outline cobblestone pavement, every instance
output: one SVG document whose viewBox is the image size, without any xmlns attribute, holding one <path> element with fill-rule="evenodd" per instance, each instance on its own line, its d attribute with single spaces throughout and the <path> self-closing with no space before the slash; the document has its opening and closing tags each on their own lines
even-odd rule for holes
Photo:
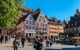
<svg viewBox="0 0 80 50">
<path fill-rule="evenodd" d="M 3 50 L 13 50 L 12 44 L 13 46 L 13 40 L 15 39 L 11 38 L 10 41 L 9 41 L 6 43 L 3 42 L 3 44 L 0 44 L 0 49 Z M 24 48 L 21 47 L 21 44 L 18 49 L 21 50 L 35 50 L 32 46 L 32 44 L 27 42 L 26 41 Z"/>
<path fill-rule="evenodd" d="M 57 44 L 53 44 L 52 47 L 45 47 L 45 43 L 43 49 L 48 48 L 52 49 L 56 49 L 69 48 L 78 48 L 72 45 L 65 45 Z M 9 41 L 5 44 L 6 43 L 0 44 L 0 50 L 13 50 L 12 45 L 13 39 L 12 37 L 10 41 Z M 20 44 L 19 49 L 20 50 L 35 50 L 32 45 L 31 43 L 27 42 L 26 42 L 24 48 L 22 48 Z M 79 45 L 78 47 L 80 47 Z"/>
</svg>

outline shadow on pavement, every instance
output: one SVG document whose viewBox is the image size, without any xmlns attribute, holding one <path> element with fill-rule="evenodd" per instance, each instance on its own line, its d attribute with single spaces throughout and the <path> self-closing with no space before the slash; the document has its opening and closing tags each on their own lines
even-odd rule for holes
<svg viewBox="0 0 80 50">
<path fill-rule="evenodd" d="M 80 48 L 67 48 L 59 49 L 55 49 L 51 48 L 53 49 L 49 48 L 44 49 L 42 50 L 80 50 Z"/>
<path fill-rule="evenodd" d="M 64 48 L 61 50 L 80 50 L 80 48 Z"/>
</svg>

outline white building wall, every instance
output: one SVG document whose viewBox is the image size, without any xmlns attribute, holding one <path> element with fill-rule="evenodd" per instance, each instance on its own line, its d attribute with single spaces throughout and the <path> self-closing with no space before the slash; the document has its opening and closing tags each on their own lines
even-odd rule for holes
<svg viewBox="0 0 80 50">
<path fill-rule="evenodd" d="M 29 14 L 25 20 L 25 28 L 24 32 L 30 34 L 31 32 L 32 35 L 36 33 L 34 25 L 34 19 L 32 15 L 33 14 Z"/>
<path fill-rule="evenodd" d="M 42 33 L 46 33 L 47 35 L 47 30 L 48 20 L 41 14 L 40 14 L 37 19 L 36 22 L 36 32 Z M 45 31 L 45 29 L 46 29 L 46 30 Z"/>
</svg>

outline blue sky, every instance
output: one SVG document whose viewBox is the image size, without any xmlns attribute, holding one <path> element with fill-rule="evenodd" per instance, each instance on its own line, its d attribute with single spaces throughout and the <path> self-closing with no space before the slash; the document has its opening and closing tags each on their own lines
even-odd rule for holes
<svg viewBox="0 0 80 50">
<path fill-rule="evenodd" d="M 24 5 L 26 7 L 36 10 L 38 8 L 40 8 L 41 9 L 43 14 L 49 16 L 47 17 L 52 17 L 53 16 L 57 18 L 57 19 L 62 21 L 65 20 L 69 20 L 71 15 L 72 17 L 75 13 L 76 9 L 79 9 L 80 11 L 80 0 L 25 0 Z"/>
</svg>

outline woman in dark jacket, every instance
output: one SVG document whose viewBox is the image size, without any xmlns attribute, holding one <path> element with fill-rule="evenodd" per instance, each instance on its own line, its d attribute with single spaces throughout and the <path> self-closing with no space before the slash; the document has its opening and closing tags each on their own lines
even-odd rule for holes
<svg viewBox="0 0 80 50">
<path fill-rule="evenodd" d="M 39 40 L 36 42 L 36 48 L 35 46 L 36 50 L 42 50 L 43 46 L 42 42 Z"/>
<path fill-rule="evenodd" d="M 25 43 L 25 38 L 23 38 L 21 39 L 22 45 L 23 48 Z"/>
</svg>

